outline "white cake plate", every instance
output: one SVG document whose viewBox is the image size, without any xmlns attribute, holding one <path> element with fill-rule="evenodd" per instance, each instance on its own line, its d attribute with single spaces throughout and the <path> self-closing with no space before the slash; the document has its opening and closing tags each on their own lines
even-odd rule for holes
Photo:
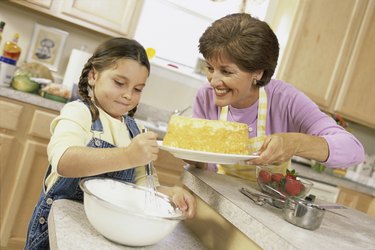
<svg viewBox="0 0 375 250">
<path fill-rule="evenodd" d="M 191 150 L 172 147 L 164 146 L 162 141 L 157 141 L 160 148 L 161 149 L 169 152 L 176 157 L 181 159 L 193 161 L 198 162 L 210 163 L 223 164 L 234 164 L 259 157 L 258 155 L 248 155 L 228 154 L 214 153 L 208 152 Z"/>
</svg>

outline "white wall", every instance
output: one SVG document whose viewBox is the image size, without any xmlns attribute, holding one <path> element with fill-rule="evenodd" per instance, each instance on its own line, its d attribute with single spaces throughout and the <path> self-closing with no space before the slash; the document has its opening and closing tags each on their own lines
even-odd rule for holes
<svg viewBox="0 0 375 250">
<path fill-rule="evenodd" d="M 14 33 L 17 32 L 21 35 L 18 43 L 22 50 L 18 65 L 25 61 L 28 50 L 29 43 L 32 38 L 34 23 L 39 23 L 43 25 L 50 26 L 69 32 L 60 65 L 57 72 L 53 72 L 56 80 L 59 82 L 65 73 L 71 51 L 74 48 L 78 49 L 83 45 L 87 46 L 88 52 L 92 53 L 101 42 L 109 38 L 108 36 L 81 27 L 52 17 L 44 14 L 38 13 L 23 7 L 19 7 L 6 1 L 0 1 L 0 20 L 6 22 L 0 47 L 3 48 L 3 44 L 7 41 L 11 40 Z M 152 64 L 151 75 L 148 81 L 148 85 L 143 94 L 141 101 L 147 104 L 170 111 L 184 108 L 192 104 L 197 86 L 201 84 L 202 80 L 191 79 L 183 74 L 171 72 L 162 67 L 159 67 Z"/>
<path fill-rule="evenodd" d="M 176 109 L 181 110 L 192 105 L 195 98 L 196 91 L 199 86 L 208 81 L 203 77 L 192 77 L 173 69 L 167 69 L 168 66 L 164 66 L 156 65 L 151 59 L 151 75 L 143 92 L 141 101 L 146 104 L 153 105 L 165 110 L 172 111 Z M 190 110 L 185 114 L 189 114 L 192 111 Z"/>
</svg>

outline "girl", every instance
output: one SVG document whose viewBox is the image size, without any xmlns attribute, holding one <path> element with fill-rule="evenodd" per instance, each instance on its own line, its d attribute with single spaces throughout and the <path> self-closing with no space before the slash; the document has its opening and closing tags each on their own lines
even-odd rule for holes
<svg viewBox="0 0 375 250">
<path fill-rule="evenodd" d="M 31 219 L 25 249 L 48 249 L 49 245 L 47 220 L 51 206 L 54 200 L 61 199 L 83 200 L 83 194 L 79 186 L 80 178 L 99 175 L 109 178 L 117 179 L 141 185 L 145 183 L 145 174 L 144 165 L 157 159 L 158 149 L 156 139 L 158 135 L 152 132 L 141 133 L 133 117 L 150 72 L 150 65 L 145 50 L 137 41 L 124 38 L 113 38 L 100 45 L 85 65 L 79 81 L 79 92 L 82 99 L 66 104 L 57 118 L 52 121 L 51 126 L 52 135 L 47 151 L 50 164 L 44 180 L 44 187 Z M 191 217 L 195 214 L 195 200 L 190 193 L 179 187 L 166 187 L 158 186 L 157 190 L 171 197 L 172 200 L 186 216 Z"/>
</svg>

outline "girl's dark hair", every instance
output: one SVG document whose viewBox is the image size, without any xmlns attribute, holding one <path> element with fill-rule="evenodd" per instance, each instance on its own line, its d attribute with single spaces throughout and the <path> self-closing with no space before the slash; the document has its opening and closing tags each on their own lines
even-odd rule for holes
<svg viewBox="0 0 375 250">
<path fill-rule="evenodd" d="M 99 116 L 99 111 L 90 98 L 89 93 L 91 87 L 88 82 L 88 77 L 90 70 L 94 69 L 99 73 L 109 68 L 114 66 L 119 59 L 131 59 L 135 60 L 147 68 L 148 72 L 150 72 L 150 64 L 145 50 L 143 46 L 135 40 L 131 39 L 123 38 L 112 38 L 106 41 L 99 45 L 91 57 L 84 66 L 80 78 L 78 85 L 80 95 L 83 101 L 88 103 L 92 117 L 92 120 L 95 121 Z M 128 116 L 134 116 L 137 106 L 128 112 Z"/>
<path fill-rule="evenodd" d="M 215 21 L 205 31 L 199 40 L 199 52 L 207 59 L 219 59 L 223 57 L 227 58 L 235 63 L 241 69 L 248 72 L 253 72 L 257 70 L 264 70 L 262 78 L 257 82 L 257 86 L 264 86 L 270 81 L 276 67 L 279 54 L 279 44 L 276 36 L 267 23 L 255 18 L 248 14 L 244 13 L 237 13 L 228 15 Z"/>
</svg>

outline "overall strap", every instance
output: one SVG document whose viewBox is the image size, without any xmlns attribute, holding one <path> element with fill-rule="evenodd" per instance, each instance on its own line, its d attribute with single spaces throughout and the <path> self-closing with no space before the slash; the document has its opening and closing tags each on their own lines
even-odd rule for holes
<svg viewBox="0 0 375 250">
<path fill-rule="evenodd" d="M 226 121 L 227 121 L 228 111 L 228 106 L 223 106 L 225 107 L 222 107 L 220 111 L 219 120 Z"/>
<path fill-rule="evenodd" d="M 266 127 L 267 107 L 267 96 L 264 87 L 260 87 L 262 88 L 259 88 L 258 111 L 257 126 L 257 137 L 262 137 L 266 135 Z M 220 111 L 219 120 L 227 121 L 228 114 L 229 110 L 228 106 L 223 106 Z"/>
<path fill-rule="evenodd" d="M 136 123 L 134 118 L 129 116 L 124 116 L 124 121 L 129 130 L 131 138 L 133 138 L 140 133 L 139 129 Z"/>
<path fill-rule="evenodd" d="M 101 121 L 99 117 L 94 121 L 92 123 L 91 128 L 91 132 L 96 131 L 102 133 L 103 133 L 103 126 Z M 90 109 L 89 105 L 86 101 L 78 100 L 84 103 L 90 111 Z M 90 113 L 91 115 L 91 112 Z"/>
<path fill-rule="evenodd" d="M 262 88 L 259 88 L 259 92 L 258 109 L 257 129 L 257 135 L 258 137 L 265 136 L 266 134 L 266 127 L 267 107 L 267 96 L 264 87 L 260 87 Z"/>
</svg>

